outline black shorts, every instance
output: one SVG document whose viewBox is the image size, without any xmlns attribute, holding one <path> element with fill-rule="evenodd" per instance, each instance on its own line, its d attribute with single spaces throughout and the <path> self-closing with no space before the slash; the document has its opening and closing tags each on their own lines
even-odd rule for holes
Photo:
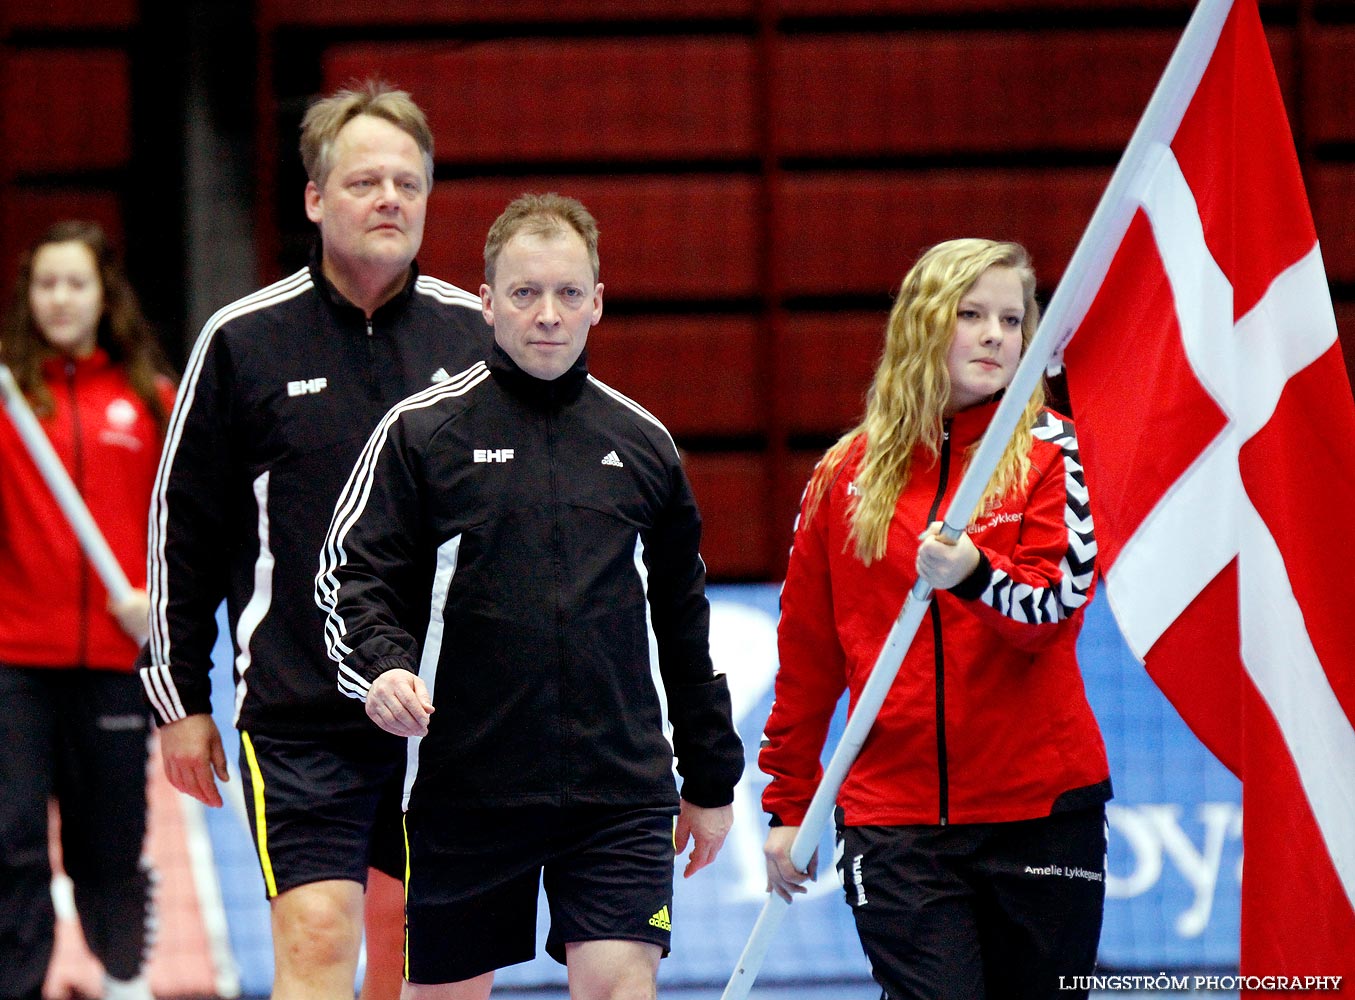
<svg viewBox="0 0 1355 1000">
<path fill-rule="evenodd" d="M 891 1000 L 974 1000 L 1072 998 L 1079 994 L 1059 989 L 1060 977 L 1088 976 L 1094 971 L 1104 903 L 1106 836 L 1103 806 L 1017 822 L 941 826 L 843 827 L 839 817 L 839 874 L 874 976 Z"/>
<path fill-rule="evenodd" d="M 461 812 L 453 822 L 421 823 L 412 815 L 407 821 L 409 868 L 406 884 L 406 973 L 410 983 L 430 985 L 458 982 L 502 967 L 531 960 L 535 955 L 538 884 L 543 881 L 551 916 L 546 952 L 558 962 L 565 962 L 565 944 L 597 940 L 628 940 L 655 944 L 668 954 L 672 916 L 673 812 L 670 808 L 524 807 Z"/>
<path fill-rule="evenodd" d="M 404 776 L 404 743 L 374 729 L 371 734 L 348 734 L 328 740 L 281 738 L 241 732 L 239 764 L 246 806 L 268 898 L 304 884 L 340 878 L 365 885 L 369 866 L 399 879 L 404 877 L 404 847 L 401 826 L 401 799 Z"/>
</svg>

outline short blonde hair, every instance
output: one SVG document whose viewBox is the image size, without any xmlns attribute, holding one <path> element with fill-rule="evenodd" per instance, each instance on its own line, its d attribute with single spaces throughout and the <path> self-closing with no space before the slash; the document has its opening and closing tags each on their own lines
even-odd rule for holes
<svg viewBox="0 0 1355 1000">
<path fill-rule="evenodd" d="M 322 189 L 333 167 L 335 141 L 344 126 L 360 115 L 368 115 L 386 120 L 411 136 L 422 153 L 428 186 L 432 187 L 434 166 L 432 133 L 424 114 L 408 93 L 379 80 L 367 80 L 318 100 L 309 107 L 301 124 L 300 153 L 308 178 Z"/>
<path fill-rule="evenodd" d="M 595 282 L 600 278 L 600 260 L 598 250 L 599 231 L 596 221 L 583 204 L 576 199 L 552 192 L 542 193 L 524 193 L 510 203 L 492 225 L 488 233 L 484 249 L 485 279 L 487 284 L 493 285 L 499 256 L 509 241 L 521 232 L 539 236 L 550 235 L 571 229 L 580 236 L 586 247 Z"/>
</svg>

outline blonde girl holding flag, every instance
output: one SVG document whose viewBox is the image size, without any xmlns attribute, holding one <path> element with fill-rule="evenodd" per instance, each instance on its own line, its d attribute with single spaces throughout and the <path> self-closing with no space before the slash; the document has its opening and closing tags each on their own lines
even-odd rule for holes
<svg viewBox="0 0 1355 1000">
<path fill-rule="evenodd" d="M 935 590 L 926 618 L 836 799 L 840 865 L 845 894 L 876 978 L 892 1000 L 1075 996 L 1059 989 L 1094 968 L 1104 897 L 1104 803 L 1112 795 L 1103 741 L 1086 700 L 1074 650 L 1083 607 L 1092 594 L 1095 546 L 1072 423 L 1043 405 L 1043 391 L 1031 398 L 965 532 L 952 542 L 940 532 L 942 517 L 1038 323 L 1034 275 L 1026 250 L 1015 244 L 963 238 L 929 248 L 907 274 L 888 321 L 884 350 L 862 421 L 827 452 L 810 479 L 796 528 L 778 631 L 780 667 L 759 765 L 771 778 L 762 802 L 773 823 L 765 846 L 770 890 L 789 900 L 816 871 L 797 872 L 788 853 L 821 776 L 820 755 L 837 700 L 846 689 L 854 707 L 899 608 L 919 577 Z"/>
</svg>

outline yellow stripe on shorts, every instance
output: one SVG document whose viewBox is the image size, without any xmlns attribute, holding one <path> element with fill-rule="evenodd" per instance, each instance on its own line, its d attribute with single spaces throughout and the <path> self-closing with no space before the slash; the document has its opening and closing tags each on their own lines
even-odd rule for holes
<svg viewBox="0 0 1355 1000">
<path fill-rule="evenodd" d="M 242 730 L 240 735 L 250 773 L 254 804 L 255 832 L 257 847 L 269 900 L 278 895 L 271 861 L 268 853 L 265 808 L 264 785 L 263 777 L 248 733 Z"/>
<path fill-rule="evenodd" d="M 404 841 L 405 853 L 404 878 L 404 899 L 407 913 L 408 906 L 409 888 L 411 874 L 409 842 L 407 828 L 407 813 L 402 813 L 402 833 Z M 409 961 L 409 936 L 408 921 L 406 917 L 404 931 L 404 977 L 407 982 L 410 976 Z"/>
</svg>

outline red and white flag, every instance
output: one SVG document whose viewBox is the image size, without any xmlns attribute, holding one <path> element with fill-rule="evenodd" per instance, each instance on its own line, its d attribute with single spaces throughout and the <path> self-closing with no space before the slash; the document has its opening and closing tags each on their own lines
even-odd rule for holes
<svg viewBox="0 0 1355 1000">
<path fill-rule="evenodd" d="M 1241 972 L 1248 977 L 1344 976 L 1342 989 L 1355 992 L 1355 589 L 1344 579 L 1355 558 L 1344 520 L 1355 508 L 1355 413 L 1320 253 L 1284 109 L 1255 0 L 1236 0 L 1221 22 L 1212 48 L 1197 55 L 1203 70 L 1171 138 L 1149 143 L 1126 185 L 1134 216 L 1064 354 L 1065 366 L 1095 517 L 1106 594 L 1128 644 L 1195 733 L 1242 780 L 1244 867 L 1242 884 Z"/>
</svg>

